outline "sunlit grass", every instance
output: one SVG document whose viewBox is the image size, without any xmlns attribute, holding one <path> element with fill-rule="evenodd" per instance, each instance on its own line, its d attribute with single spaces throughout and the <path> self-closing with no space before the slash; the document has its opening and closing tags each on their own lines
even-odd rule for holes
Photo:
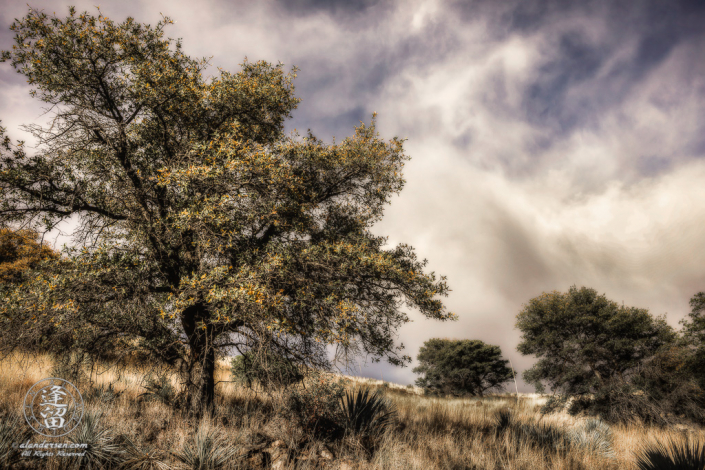
<svg viewBox="0 0 705 470">
<path fill-rule="evenodd" d="M 553 426 L 567 434 L 583 425 L 588 418 L 570 416 L 564 413 L 543 416 L 538 412 L 547 398 L 536 395 L 448 399 L 422 396 L 405 387 L 381 386 L 371 381 L 348 381 L 349 387 L 369 386 L 384 393 L 396 409 L 395 422 L 380 438 L 372 454 L 365 452 L 346 439 L 325 444 L 336 458 L 356 463 L 358 469 L 444 469 L 448 468 L 509 469 L 636 469 L 635 452 L 646 443 L 689 438 L 705 442 L 705 432 L 700 428 L 662 429 L 646 426 L 611 426 L 613 458 L 575 445 L 567 452 L 537 446 L 511 432 L 496 432 L 496 420 L 500 410 L 510 409 L 516 425 Z M 282 468 L 312 468 L 323 444 L 309 439 L 279 416 L 278 411 L 282 405 L 282 394 L 259 389 L 252 390 L 231 381 L 227 361 L 219 364 L 216 378 L 218 395 L 215 414 L 206 424 L 191 422 L 158 400 L 142 401 L 137 398 L 144 392 L 145 377 L 151 371 L 135 368 L 128 371 L 98 370 L 91 375 L 92 382 L 79 385 L 89 409 L 102 412 L 101 422 L 125 449 L 125 459 L 134 458 L 134 449 L 149 449 L 159 462 L 176 468 L 178 461 L 175 455 L 194 443 L 194 436 L 199 425 L 217 430 L 218 436 L 234 450 L 231 456 L 228 449 L 218 450 L 230 456 L 226 468 L 245 468 L 256 453 L 266 451 L 276 441 L 282 441 L 288 459 Z M 24 396 L 33 383 L 46 377 L 52 369 L 52 360 L 46 355 L 19 360 L 6 359 L 0 363 L 0 414 L 12 412 L 21 416 Z M 116 393 L 114 398 L 103 403 L 91 389 L 110 385 Z M 37 468 L 58 469 L 59 460 L 24 460 Z M 180 386 L 174 374 L 169 379 L 176 389 Z M 34 435 L 35 442 L 42 437 Z"/>
</svg>

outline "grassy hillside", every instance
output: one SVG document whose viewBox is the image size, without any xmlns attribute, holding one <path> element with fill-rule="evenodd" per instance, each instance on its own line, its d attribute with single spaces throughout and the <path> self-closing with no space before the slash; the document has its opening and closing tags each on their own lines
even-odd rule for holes
<svg viewBox="0 0 705 470">
<path fill-rule="evenodd" d="M 12 451 L 12 443 L 49 441 L 64 442 L 80 437 L 92 443 L 81 464 L 68 457 L 41 458 L 24 456 L 12 464 L 15 468 L 86 468 L 87 462 L 102 463 L 105 467 L 142 469 L 197 468 L 198 460 L 222 460 L 224 469 L 272 468 L 287 469 L 341 468 L 348 469 L 636 469 L 634 451 L 650 441 L 705 439 L 704 430 L 685 427 L 667 430 L 638 426 L 609 426 L 598 421 L 561 414 L 541 416 L 539 410 L 545 399 L 539 396 L 494 396 L 481 399 L 446 399 L 421 396 L 412 388 L 387 385 L 372 381 L 343 379 L 347 387 L 363 386 L 380 389 L 397 411 L 393 424 L 373 442 L 350 436 L 328 441 L 307 435 L 286 416 L 286 396 L 285 392 L 267 393 L 231 383 L 227 364 L 221 364 L 218 374 L 218 399 L 215 416 L 198 423 L 189 421 L 167 405 L 177 387 L 175 376 L 153 389 L 153 395 L 144 395 L 146 370 L 131 370 L 119 376 L 114 372 L 97 370 L 79 384 L 86 406 L 86 416 L 78 430 L 63 438 L 51 439 L 27 432 L 28 427 L 21 415 L 24 396 L 34 382 L 58 372 L 49 357 L 42 357 L 21 362 L 6 360 L 0 366 L 0 460 Z"/>
</svg>

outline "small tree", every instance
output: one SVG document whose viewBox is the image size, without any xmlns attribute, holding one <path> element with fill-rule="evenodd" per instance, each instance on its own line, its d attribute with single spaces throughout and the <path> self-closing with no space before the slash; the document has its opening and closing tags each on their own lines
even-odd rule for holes
<svg viewBox="0 0 705 470">
<path fill-rule="evenodd" d="M 525 380 L 534 385 L 540 393 L 547 384 L 554 391 L 560 391 L 570 395 L 593 393 L 613 378 L 624 380 L 646 359 L 654 355 L 663 345 L 671 343 L 675 340 L 675 333 L 662 317 L 655 318 L 649 314 L 648 310 L 621 306 L 592 289 L 572 286 L 567 293 L 551 292 L 532 299 L 517 316 L 516 326 L 523 333 L 517 349 L 524 355 L 534 354 L 539 358 L 538 362 L 524 373 Z"/>
<path fill-rule="evenodd" d="M 415 382 L 427 392 L 458 396 L 469 395 L 481 396 L 489 390 L 501 389 L 504 383 L 512 379 L 512 371 L 507 365 L 508 361 L 501 358 L 501 350 L 499 346 L 489 345 L 479 340 L 454 340 L 434 338 L 426 341 L 421 348 L 417 357 L 420 365 L 412 370 L 416 373 L 424 375 Z"/>
<path fill-rule="evenodd" d="M 586 411 L 614 421 L 623 421 L 637 418 L 659 424 L 668 424 L 668 415 L 685 414 L 694 419 L 702 419 L 697 410 L 702 402 L 702 390 L 683 373 L 685 358 L 683 349 L 678 347 L 676 334 L 663 317 L 653 317 L 648 310 L 622 306 L 601 296 L 593 289 L 572 286 L 566 294 L 554 291 L 532 299 L 517 316 L 517 327 L 522 331 L 522 339 L 517 349 L 523 354 L 535 354 L 539 360 L 524 374 L 524 379 L 542 393 L 547 386 L 561 398 L 575 397 L 570 412 Z"/>
<path fill-rule="evenodd" d="M 40 337 L 39 327 L 53 325 L 65 334 L 53 345 L 56 350 L 121 350 L 129 347 L 179 368 L 189 410 L 198 415 L 214 407 L 216 358 L 229 349 L 263 343 L 290 359 L 311 366 L 326 367 L 325 345 L 401 365 L 410 361 L 395 342 L 396 330 L 409 319 L 400 307 L 403 303 L 418 308 L 426 317 L 442 320 L 452 319 L 439 298 L 448 294 L 445 278 L 424 272 L 425 264 L 408 245 L 386 247 L 386 238 L 371 233 L 392 196 L 403 188 L 403 140 L 382 141 L 373 125 L 357 127 L 353 137 L 329 145 L 312 136 L 284 135 L 283 124 L 298 103 L 293 87 L 295 72 L 285 73 L 282 64 L 244 62 L 236 74 L 223 70 L 213 79 L 202 76 L 209 63 L 185 56 L 179 42 L 164 38 L 164 28 L 173 21 L 165 18 L 153 27 L 128 18 L 121 23 L 71 9 L 64 19 L 34 10 L 12 24 L 16 45 L 1 54 L 35 88 L 29 92 L 53 108 L 52 125 L 27 127 L 40 143 L 31 155 L 0 132 L 0 224 L 20 222 L 49 229 L 73 215 L 81 216 L 75 239 L 83 244 L 52 272 L 4 296 L 0 311 L 16 321 L 0 321 L 0 350 L 10 351 Z"/>
</svg>

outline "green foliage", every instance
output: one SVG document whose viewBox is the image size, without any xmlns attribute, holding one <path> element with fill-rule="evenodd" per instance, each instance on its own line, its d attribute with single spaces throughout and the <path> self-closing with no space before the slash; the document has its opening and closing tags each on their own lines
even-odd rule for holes
<svg viewBox="0 0 705 470">
<path fill-rule="evenodd" d="M 636 420 L 662 425 L 667 425 L 677 419 L 684 418 L 700 422 L 705 421 L 705 393 L 689 374 L 689 351 L 678 344 L 677 335 L 662 317 L 653 318 L 647 310 L 621 306 L 598 295 L 594 289 L 572 287 L 567 293 L 551 292 L 530 300 L 517 317 L 517 327 L 522 331 L 522 339 L 518 347 L 519 352 L 536 355 L 539 359 L 523 376 L 541 392 L 547 384 L 556 396 L 546 404 L 543 411 L 548 412 L 563 406 L 569 397 L 573 399 L 568 409 L 569 414 L 587 413 L 601 416 L 609 422 L 624 422 Z"/>
<path fill-rule="evenodd" d="M 687 368 L 690 373 L 697 381 L 700 387 L 705 389 L 705 292 L 699 292 L 690 299 L 691 312 L 681 322 L 682 326 L 682 343 L 691 353 L 688 361 Z"/>
<path fill-rule="evenodd" d="M 28 279 L 33 269 L 41 269 L 43 263 L 57 260 L 61 255 L 40 239 L 39 233 L 33 230 L 14 230 L 3 227 L 0 231 L 0 284 L 11 283 L 18 284 Z"/>
<path fill-rule="evenodd" d="M 566 406 L 570 397 L 566 395 L 554 395 L 556 394 L 550 396 L 541 408 L 539 412 L 543 415 L 562 411 Z"/>
<path fill-rule="evenodd" d="M 201 425 L 195 434 L 191 439 L 186 442 L 181 450 L 173 454 L 175 458 L 185 466 L 185 468 L 195 470 L 215 470 L 223 468 L 235 455 L 237 449 L 229 445 L 227 438 L 216 429 Z"/>
<path fill-rule="evenodd" d="M 266 388 L 275 387 L 285 387 L 301 381 L 304 378 L 297 364 L 281 356 L 271 353 L 258 354 L 249 351 L 232 359 L 231 370 L 234 379 L 246 383 L 249 387 L 253 382 L 257 382 Z"/>
<path fill-rule="evenodd" d="M 521 341 L 517 349 L 524 355 L 534 354 L 538 359 L 534 366 L 524 373 L 524 379 L 542 392 L 546 383 L 555 392 L 560 391 L 569 395 L 592 394 L 613 378 L 623 379 L 640 366 L 644 360 L 651 357 L 663 346 L 675 341 L 675 334 L 664 318 L 653 318 L 647 310 L 621 306 L 601 296 L 593 289 L 572 286 L 567 293 L 551 292 L 532 299 L 517 316 L 517 328 L 522 332 Z"/>
<path fill-rule="evenodd" d="M 647 446 L 636 453 L 636 465 L 639 470 L 702 470 L 705 466 L 705 445 L 701 442 L 688 439 L 684 441 L 679 441 L 669 438 L 665 441 L 659 441 Z"/>
<path fill-rule="evenodd" d="M 342 430 L 341 425 L 344 421 L 340 404 L 345 392 L 344 385 L 339 381 L 334 381 L 322 375 L 311 379 L 304 387 L 298 387 L 290 390 L 287 396 L 283 415 L 289 419 L 308 436 L 328 440 L 339 437 Z"/>
<path fill-rule="evenodd" d="M 420 365 L 412 370 L 419 374 L 424 374 L 415 382 L 428 393 L 435 393 L 448 394 L 459 396 L 468 395 L 477 395 L 482 396 L 485 392 L 502 388 L 503 384 L 512 379 L 512 370 L 506 365 L 509 361 L 501 359 L 501 350 L 499 346 L 488 345 L 478 340 L 452 340 L 435 338 L 426 341 L 421 348 L 417 357 Z"/>
<path fill-rule="evenodd" d="M 454 319 L 440 300 L 449 290 L 444 277 L 424 272 L 425 266 L 409 245 L 385 248 L 386 238 L 371 233 L 391 198 L 403 188 L 402 168 L 406 160 L 401 139 L 381 140 L 373 124 L 359 126 L 352 137 L 329 145 L 313 136 L 283 135 L 284 123 L 299 101 L 294 95 L 295 69 L 286 74 L 282 64 L 244 62 L 237 73 L 224 70 L 210 80 L 201 74 L 210 64 L 185 56 L 180 42 L 165 38 L 165 28 L 173 21 L 166 17 L 153 27 L 128 18 L 120 23 L 71 8 L 65 19 L 32 9 L 12 25 L 16 45 L 1 54 L 34 87 L 30 93 L 56 110 L 50 127 L 30 126 L 40 143 L 31 156 L 0 131 L 0 227 L 18 221 L 47 230 L 73 215 L 82 214 L 76 241 L 85 248 L 66 248 L 65 257 L 37 277 L 7 292 L 0 307 L 0 350 L 16 349 L 47 335 L 49 348 L 123 357 L 134 351 L 171 365 L 184 364 L 193 407 L 213 405 L 215 351 L 244 336 L 273 342 L 305 365 L 326 366 L 326 357 L 316 354 L 321 344 L 401 365 L 410 361 L 395 342 L 397 330 L 409 319 L 399 307 L 405 302 L 427 317 L 442 320 Z"/>
<path fill-rule="evenodd" d="M 345 392 L 340 401 L 342 409 L 343 425 L 347 432 L 359 436 L 376 436 L 384 432 L 393 421 L 396 412 L 389 401 L 378 390 L 371 393 L 369 389 L 356 389 L 354 390 Z"/>
</svg>

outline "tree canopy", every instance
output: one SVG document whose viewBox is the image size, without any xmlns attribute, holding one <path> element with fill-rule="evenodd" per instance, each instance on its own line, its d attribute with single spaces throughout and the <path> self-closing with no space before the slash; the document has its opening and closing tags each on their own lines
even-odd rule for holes
<svg viewBox="0 0 705 470">
<path fill-rule="evenodd" d="M 488 391 L 501 389 L 504 383 L 512 379 L 513 375 L 512 371 L 507 365 L 508 361 L 501 358 L 501 350 L 499 346 L 489 345 L 479 340 L 455 340 L 434 338 L 426 341 L 421 348 L 417 357 L 419 364 L 413 371 L 424 376 L 417 379 L 416 383 L 426 391 L 432 393 L 458 396 L 469 395 L 481 396 Z"/>
<path fill-rule="evenodd" d="M 699 292 L 690 299 L 691 312 L 680 322 L 683 326 L 682 331 L 682 338 L 685 347 L 691 351 L 689 368 L 691 373 L 696 377 L 701 386 L 705 388 L 705 292 Z"/>
<path fill-rule="evenodd" d="M 38 240 L 39 235 L 36 231 L 24 229 L 16 230 L 8 228 L 0 228 L 0 284 L 12 283 L 17 284 L 22 282 L 28 278 L 30 271 L 39 268 L 43 261 L 53 261 L 60 258 L 60 254 L 45 243 Z"/>
<path fill-rule="evenodd" d="M 675 341 L 675 333 L 662 316 L 655 318 L 645 309 L 622 306 L 589 288 L 572 286 L 567 293 L 553 292 L 543 294 L 530 300 L 517 316 L 516 326 L 522 334 L 517 350 L 526 355 L 533 354 L 539 359 L 531 368 L 524 372 L 524 378 L 541 392 L 547 384 L 554 392 L 560 392 L 570 395 L 593 393 L 615 377 L 625 382 L 644 360 L 652 356 L 663 346 Z"/>
<path fill-rule="evenodd" d="M 297 104 L 293 85 L 296 69 L 286 74 L 282 64 L 244 62 L 236 74 L 221 69 L 216 77 L 204 79 L 207 60 L 193 60 L 182 52 L 181 42 L 164 38 L 164 28 L 173 21 L 165 17 L 154 28 L 129 18 L 121 23 L 71 9 L 65 20 L 31 9 L 26 17 L 14 22 L 15 46 L 1 55 L 34 86 L 30 93 L 52 107 L 54 119 L 49 127 L 28 126 L 40 144 L 32 155 L 4 135 L 0 164 L 0 224 L 21 221 L 48 230 L 77 213 L 81 223 L 74 235 L 80 247 L 68 249 L 60 264 L 9 294 L 0 308 L 0 344 L 6 349 L 37 338 L 31 325 L 51 324 L 61 332 L 61 348 L 100 349 L 119 342 L 121 348 L 137 348 L 181 369 L 191 408 L 200 409 L 213 405 L 215 354 L 228 348 L 268 350 L 302 363 L 326 366 L 325 345 L 401 365 L 411 360 L 394 341 L 397 328 L 409 320 L 402 306 L 416 307 L 425 317 L 443 320 L 454 318 L 438 299 L 449 292 L 444 278 L 427 272 L 410 245 L 386 248 L 386 238 L 370 232 L 391 197 L 403 188 L 403 140 L 381 141 L 373 123 L 356 127 L 353 137 L 328 145 L 311 134 L 284 136 L 283 124 Z"/>
</svg>

